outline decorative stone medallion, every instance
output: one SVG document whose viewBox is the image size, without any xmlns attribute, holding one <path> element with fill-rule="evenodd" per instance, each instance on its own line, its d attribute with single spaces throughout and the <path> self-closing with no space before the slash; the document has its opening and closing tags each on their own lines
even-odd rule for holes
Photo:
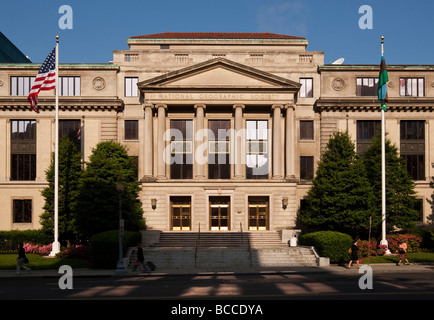
<svg viewBox="0 0 434 320">
<path fill-rule="evenodd" d="M 4 83 L 1 79 L 0 82 L 0 87 L 3 86 Z"/>
<path fill-rule="evenodd" d="M 332 82 L 332 88 L 336 91 L 341 91 L 345 86 L 345 81 L 341 78 L 335 78 Z"/>
<path fill-rule="evenodd" d="M 94 89 L 99 91 L 104 89 L 106 85 L 105 80 L 101 77 L 95 77 L 93 80 L 92 84 Z"/>
</svg>

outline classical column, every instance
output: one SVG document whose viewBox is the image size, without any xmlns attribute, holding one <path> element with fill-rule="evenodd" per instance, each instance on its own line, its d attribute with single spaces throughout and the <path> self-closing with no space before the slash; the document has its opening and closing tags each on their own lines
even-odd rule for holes
<svg viewBox="0 0 434 320">
<path fill-rule="evenodd" d="M 235 165 L 234 178 L 238 178 L 240 179 L 244 177 L 243 166 L 243 160 L 242 162 L 243 153 L 244 147 L 243 149 L 245 139 L 244 135 L 244 131 L 242 127 L 242 119 L 243 115 L 242 113 L 245 106 L 243 105 L 234 105 L 233 107 L 235 110 L 235 137 L 234 141 L 235 159 L 234 158 Z"/>
<path fill-rule="evenodd" d="M 273 172 L 273 179 L 281 179 L 283 178 L 281 162 L 281 151 L 282 153 L 281 146 L 281 111 L 282 105 L 272 105 L 273 115 Z"/>
<path fill-rule="evenodd" d="M 157 179 L 166 179 L 166 164 L 164 158 L 165 146 L 164 135 L 166 128 L 166 113 L 167 105 L 163 104 L 157 104 L 156 107 L 158 111 L 158 118 L 157 141 Z"/>
<path fill-rule="evenodd" d="M 149 178 L 153 176 L 153 125 L 152 108 L 155 107 L 151 104 L 144 104 L 144 115 L 145 113 L 144 126 L 144 177 Z"/>
<path fill-rule="evenodd" d="M 286 174 L 285 179 L 295 179 L 295 133 L 294 110 L 294 105 L 287 105 L 286 108 L 286 158 L 285 156 L 286 162 Z"/>
<path fill-rule="evenodd" d="M 203 150 L 203 145 L 205 136 L 204 131 L 204 110 L 207 106 L 203 104 L 197 104 L 193 106 L 196 110 L 196 130 L 195 135 L 196 147 L 195 160 L 194 162 L 196 166 L 196 173 L 195 178 L 200 179 L 205 179 L 205 163 L 207 162 L 204 158 L 205 156 Z"/>
</svg>

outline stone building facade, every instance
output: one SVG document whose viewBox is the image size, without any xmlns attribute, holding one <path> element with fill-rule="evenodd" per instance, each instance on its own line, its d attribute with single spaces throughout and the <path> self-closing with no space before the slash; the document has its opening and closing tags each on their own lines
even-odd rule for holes
<svg viewBox="0 0 434 320">
<path fill-rule="evenodd" d="M 380 118 L 379 104 L 373 93 L 379 66 L 353 65 L 324 65 L 324 52 L 307 51 L 308 40 L 304 38 L 266 33 L 163 33 L 128 38 L 129 50 L 114 51 L 113 61 L 105 64 L 60 64 L 60 136 L 67 135 L 76 140 L 85 161 L 99 141 L 114 140 L 127 146 L 129 154 L 137 162 L 144 216 L 149 228 L 157 230 L 200 231 L 276 230 L 293 228 L 300 203 L 311 185 L 317 163 L 331 133 L 348 129 L 360 152 L 368 144 Z M 45 176 L 54 147 L 54 91 L 40 93 L 40 114 L 33 113 L 27 101 L 29 87 L 39 68 L 38 64 L 0 64 L 0 129 L 3 133 L 0 143 L 0 202 L 4 206 L 0 218 L 0 229 L 37 229 L 44 200 L 40 193 L 46 185 Z M 420 205 L 421 223 L 432 223 L 433 212 L 431 207 L 434 154 L 431 141 L 434 137 L 433 118 L 434 75 L 432 66 L 389 66 L 389 108 L 386 125 L 389 136 L 409 163 L 409 170 L 414 177 Z"/>
</svg>

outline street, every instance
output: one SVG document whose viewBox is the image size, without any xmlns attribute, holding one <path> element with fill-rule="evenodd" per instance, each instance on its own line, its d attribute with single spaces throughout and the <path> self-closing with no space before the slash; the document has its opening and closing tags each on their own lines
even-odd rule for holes
<svg viewBox="0 0 434 320">
<path fill-rule="evenodd" d="M 0 279 L 0 300 L 17 299 L 42 299 L 93 300 L 184 300 L 188 299 L 283 300 L 347 300 L 384 299 L 403 299 L 407 300 L 434 299 L 434 273 L 401 273 L 385 272 L 372 276 L 372 288 L 360 289 L 360 280 L 363 275 L 356 270 L 339 274 L 325 273 L 307 273 L 287 272 L 236 274 L 215 273 L 193 274 L 157 274 L 140 273 L 124 275 L 74 276 L 71 289 L 60 289 L 60 276 L 29 277 L 25 275 L 18 277 L 4 277 Z"/>
</svg>

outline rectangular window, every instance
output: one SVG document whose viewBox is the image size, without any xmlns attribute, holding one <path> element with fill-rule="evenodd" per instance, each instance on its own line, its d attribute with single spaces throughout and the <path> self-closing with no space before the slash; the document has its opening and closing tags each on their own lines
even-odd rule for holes
<svg viewBox="0 0 434 320">
<path fill-rule="evenodd" d="M 377 134 L 378 130 L 381 130 L 381 120 L 358 120 L 357 123 L 357 152 L 362 155 L 369 147 L 371 143 L 372 138 Z"/>
<path fill-rule="evenodd" d="M 125 62 L 134 62 L 139 60 L 139 55 L 137 54 L 125 54 Z"/>
<path fill-rule="evenodd" d="M 425 120 L 414 120 L 412 121 L 400 121 L 400 152 L 402 157 L 406 160 L 407 170 L 413 180 L 425 180 Z"/>
<path fill-rule="evenodd" d="M 32 221 L 32 200 L 26 199 L 28 200 L 18 200 L 14 199 L 13 202 L 13 223 L 31 223 Z"/>
<path fill-rule="evenodd" d="M 36 120 L 11 120 L 11 180 L 36 180 Z"/>
<path fill-rule="evenodd" d="M 193 179 L 193 120 L 170 120 L 171 138 L 171 156 L 170 175 L 171 179 Z"/>
<path fill-rule="evenodd" d="M 81 125 L 81 120 L 59 120 L 59 140 L 60 140 L 64 137 L 68 137 L 76 146 L 78 151 L 81 151 L 81 138 L 82 134 Z"/>
<path fill-rule="evenodd" d="M 208 154 L 208 179 L 230 179 L 230 163 L 229 159 L 230 155 L 230 120 L 209 120 L 208 124 L 209 132 L 208 141 L 209 145 Z"/>
<path fill-rule="evenodd" d="M 125 120 L 124 125 L 124 131 L 125 129 L 124 135 L 124 139 L 127 140 L 138 140 L 138 120 Z"/>
<path fill-rule="evenodd" d="M 300 123 L 300 140 L 314 140 L 313 121 L 311 120 L 301 120 Z"/>
<path fill-rule="evenodd" d="M 357 78 L 356 81 L 356 95 L 359 96 L 377 96 L 378 82 L 378 78 Z"/>
<path fill-rule="evenodd" d="M 137 88 L 138 78 L 136 77 L 125 77 L 125 97 L 137 97 L 138 95 L 138 86 Z"/>
<path fill-rule="evenodd" d="M 268 174 L 269 170 L 268 165 L 268 120 L 247 120 L 246 123 L 246 171 L 246 179 L 268 179 Z"/>
<path fill-rule="evenodd" d="M 36 77 L 22 76 L 13 76 L 10 78 L 11 82 L 10 91 L 10 95 L 15 96 L 27 96 L 29 93 L 34 82 L 35 78 Z"/>
<path fill-rule="evenodd" d="M 425 96 L 424 79 L 425 78 L 400 78 L 400 96 L 404 96 L 421 97 Z"/>
<path fill-rule="evenodd" d="M 300 78 L 300 82 L 302 86 L 301 85 L 300 92 L 300 97 L 306 98 L 310 98 L 313 97 L 313 79 L 311 78 Z"/>
<path fill-rule="evenodd" d="M 300 159 L 300 179 L 303 180 L 313 180 L 314 172 L 314 157 L 312 156 L 301 156 Z"/>
<path fill-rule="evenodd" d="M 62 96 L 80 96 L 81 94 L 81 78 L 77 76 L 70 76 L 72 77 L 62 76 L 64 77 L 59 77 L 59 95 Z"/>
</svg>

